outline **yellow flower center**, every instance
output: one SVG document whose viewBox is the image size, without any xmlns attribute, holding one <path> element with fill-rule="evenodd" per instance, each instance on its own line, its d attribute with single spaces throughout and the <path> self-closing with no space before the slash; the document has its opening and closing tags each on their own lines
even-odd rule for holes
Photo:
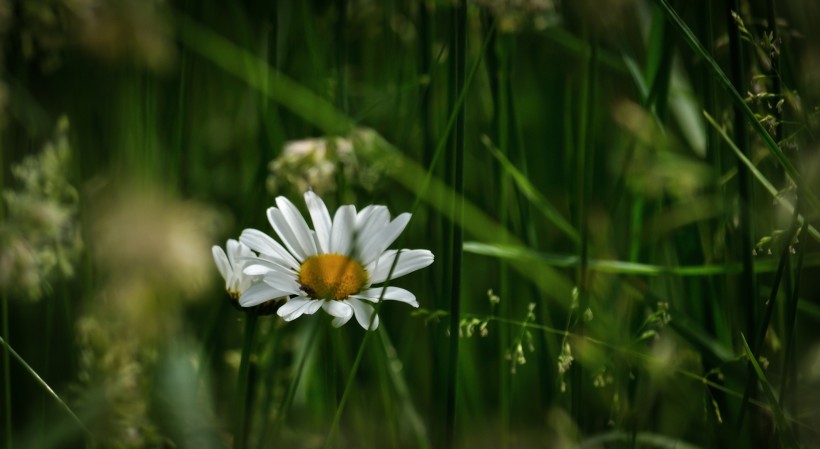
<svg viewBox="0 0 820 449">
<path fill-rule="evenodd" d="M 317 299 L 325 299 L 342 300 L 353 294 L 358 293 L 367 282 L 367 273 L 360 263 L 349 257 L 339 254 L 322 254 L 307 258 L 301 265 L 298 278 L 301 288 L 311 297 Z"/>
</svg>

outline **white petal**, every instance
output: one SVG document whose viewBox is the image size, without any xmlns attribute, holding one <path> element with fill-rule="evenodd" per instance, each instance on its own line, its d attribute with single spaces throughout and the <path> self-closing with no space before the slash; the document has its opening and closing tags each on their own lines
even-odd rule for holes
<svg viewBox="0 0 820 449">
<path fill-rule="evenodd" d="M 347 306 L 351 313 L 347 316 L 335 317 L 332 322 L 333 327 L 337 328 L 342 326 L 348 322 L 354 315 L 352 305 L 346 300 L 341 302 Z"/>
<path fill-rule="evenodd" d="M 232 238 L 227 241 L 226 247 L 227 251 L 226 251 L 228 258 L 232 265 L 236 263 L 237 258 L 239 255 L 240 247 L 240 243 Z"/>
<path fill-rule="evenodd" d="M 360 259 L 364 265 L 369 264 L 375 260 L 392 244 L 405 228 L 411 218 L 411 214 L 404 212 L 386 226 L 381 228 L 375 235 L 364 235 L 364 241 L 367 242 L 362 248 L 360 255 Z"/>
<path fill-rule="evenodd" d="M 360 237 L 363 236 L 366 238 L 379 232 L 383 227 L 388 225 L 390 221 L 390 215 L 388 210 L 385 206 L 379 205 L 371 205 L 364 208 L 357 214 L 356 221 L 356 227 Z"/>
<path fill-rule="evenodd" d="M 345 205 L 338 208 L 333 219 L 330 244 L 330 252 L 350 256 L 352 247 L 351 245 L 355 231 L 356 215 L 355 207 L 351 205 Z"/>
<path fill-rule="evenodd" d="M 275 271 L 268 271 L 263 278 L 263 282 L 278 290 L 290 292 L 291 294 L 302 295 L 300 288 L 295 275 L 287 273 L 283 273 Z"/>
<path fill-rule="evenodd" d="M 226 283 L 232 275 L 233 271 L 227 256 L 222 248 L 218 246 L 214 245 L 212 248 L 212 252 L 214 260 L 218 270 L 222 276 Z"/>
<path fill-rule="evenodd" d="M 264 275 L 272 270 L 268 265 L 260 263 L 253 263 L 255 264 L 250 264 L 245 267 L 242 271 L 245 275 L 253 276 L 260 275 Z"/>
<path fill-rule="evenodd" d="M 281 306 L 277 311 L 277 315 L 284 318 L 288 322 L 296 317 L 290 319 L 286 318 L 305 306 L 311 301 L 313 300 L 306 297 L 298 297 L 290 299 Z"/>
<path fill-rule="evenodd" d="M 389 250 L 383 253 L 379 259 L 366 267 L 367 271 L 370 276 L 370 282 L 376 284 L 384 282 L 388 278 L 388 274 L 392 280 L 417 270 L 428 266 L 434 262 L 434 255 L 428 250 L 418 249 L 410 250 L 402 249 L 399 256 L 392 274 L 389 273 L 396 256 L 397 250 Z"/>
<path fill-rule="evenodd" d="M 244 307 L 252 307 L 270 300 L 283 297 L 288 296 L 287 292 L 280 291 L 264 283 L 258 283 L 249 287 L 239 298 L 239 304 Z"/>
<path fill-rule="evenodd" d="M 346 301 L 353 309 L 356 318 L 358 322 L 363 328 L 367 330 L 374 312 L 373 306 L 355 298 L 351 298 Z M 369 329 L 373 330 L 377 329 L 379 324 L 379 319 L 377 315 L 373 320 L 373 324 Z"/>
<path fill-rule="evenodd" d="M 314 256 L 318 253 L 314 240 L 311 235 L 311 230 L 302 215 L 292 202 L 282 196 L 276 197 L 276 202 L 279 210 L 297 239 L 306 257 Z"/>
<path fill-rule="evenodd" d="M 241 258 L 254 257 L 255 255 L 254 253 L 248 246 L 241 242 L 239 242 L 239 245 L 238 252 L 236 256 L 236 260 L 239 260 Z"/>
<path fill-rule="evenodd" d="M 295 257 L 298 261 L 302 261 L 315 254 L 308 254 L 303 248 L 299 238 L 294 233 L 281 211 L 272 207 L 267 210 L 267 215 L 270 223 L 286 247 Z M 309 234 L 306 239 L 310 238 Z"/>
<path fill-rule="evenodd" d="M 307 301 L 299 305 L 293 311 L 286 315 L 280 314 L 285 321 L 291 321 L 296 319 L 304 314 L 310 315 L 314 313 L 321 308 L 323 300 L 316 300 L 308 298 L 303 298 Z"/>
<path fill-rule="evenodd" d="M 265 274 L 269 271 L 274 271 L 282 273 L 292 273 L 294 270 L 284 265 L 284 262 L 279 259 L 277 259 L 265 255 L 258 257 L 239 257 L 237 266 L 243 267 L 241 271 L 246 274 L 251 275 L 258 275 Z M 249 270 L 250 267 L 254 267 L 253 268 Z"/>
<path fill-rule="evenodd" d="M 285 264 L 295 269 L 299 269 L 300 265 L 293 256 L 280 244 L 266 234 L 256 229 L 244 229 L 240 237 L 240 241 L 251 249 L 274 259 L 279 259 Z"/>
<path fill-rule="evenodd" d="M 384 300 L 392 300 L 406 303 L 417 308 L 419 305 L 414 294 L 411 292 L 402 288 L 389 286 L 385 291 L 384 287 L 375 287 L 361 292 L 353 297 L 366 300 L 372 302 L 378 302 L 380 297 Z M 384 291 L 384 295 L 382 297 L 382 291 Z"/>
<path fill-rule="evenodd" d="M 353 310 L 350 305 L 345 302 L 341 301 L 329 300 L 323 301 L 322 308 L 329 314 L 337 318 L 346 318 L 345 322 L 350 319 L 353 315 Z"/>
<path fill-rule="evenodd" d="M 330 244 L 332 224 L 330 215 L 326 206 L 320 197 L 312 191 L 307 191 L 305 194 L 305 199 L 314 227 L 319 244 L 319 248 L 322 253 L 330 253 Z"/>
<path fill-rule="evenodd" d="M 320 300 L 315 300 L 308 304 L 308 305 L 303 312 L 305 314 L 309 314 L 307 315 L 313 314 L 320 309 L 324 301 Z"/>
</svg>

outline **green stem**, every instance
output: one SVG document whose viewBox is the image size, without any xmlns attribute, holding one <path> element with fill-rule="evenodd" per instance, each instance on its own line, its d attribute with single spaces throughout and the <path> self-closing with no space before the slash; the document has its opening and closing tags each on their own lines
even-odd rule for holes
<svg viewBox="0 0 820 449">
<path fill-rule="evenodd" d="M 2 311 L 3 315 L 2 328 L 4 345 L 3 358 L 4 386 L 5 410 L 6 440 L 6 445 L 7 449 L 12 449 L 12 422 L 11 399 L 10 364 L 10 348 L 6 343 L 9 337 L 8 314 L 8 295 L 4 288 L 2 295 Z"/>
<path fill-rule="evenodd" d="M 315 320 L 299 360 L 296 372 L 284 398 L 277 412 L 277 419 L 271 432 L 273 440 L 278 437 L 278 433 L 285 421 L 288 412 L 294 399 L 299 383 L 302 378 L 310 353 L 322 327 L 319 320 Z"/>
<path fill-rule="evenodd" d="M 91 438 L 91 434 L 77 415 L 73 411 L 45 381 L 7 342 L 4 338 L 0 338 L 0 343 L 4 348 L 4 353 L 6 357 L 10 354 L 31 376 L 46 392 L 50 396 L 68 413 L 88 437 Z M 9 448 L 11 448 L 11 427 L 9 427 L 9 432 L 7 435 L 6 442 Z M 7 425 L 11 426 L 10 415 L 10 409 L 7 408 Z M 6 392 L 7 396 L 11 392 L 7 390 Z M 5 366 L 8 367 L 8 361 L 6 361 Z M 6 308 L 4 303 L 4 310 Z"/>
<path fill-rule="evenodd" d="M 358 350 L 357 354 L 347 379 L 344 391 L 340 400 L 329 431 L 324 447 L 327 449 L 331 447 L 331 443 L 338 429 L 339 423 L 350 392 L 352 389 L 352 385 L 359 366 L 363 357 L 364 351 L 372 331 L 366 331 Z M 373 314 L 373 318 L 377 315 L 379 306 L 381 303 L 381 299 Z M 372 327 L 373 320 L 372 319 L 369 327 Z"/>
<path fill-rule="evenodd" d="M 246 313 L 244 337 L 237 383 L 237 392 L 236 396 L 237 404 L 234 435 L 234 449 L 245 449 L 247 446 L 247 431 L 249 426 L 249 422 L 247 418 L 248 410 L 250 403 L 250 358 L 252 357 L 254 337 L 258 315 L 255 310 L 251 310 Z"/>
<path fill-rule="evenodd" d="M 399 250 L 395 257 L 388 273 L 387 279 L 383 285 L 380 295 L 376 304 L 366 331 L 361 343 L 358 349 L 357 354 L 348 376 L 342 396 L 340 400 L 325 442 L 325 449 L 330 448 L 333 439 L 338 429 L 339 423 L 345 407 L 347 400 L 352 389 L 352 385 L 360 364 L 363 357 L 364 351 L 370 336 L 375 330 L 373 326 L 383 301 L 383 297 L 386 292 L 401 254 L 401 250 Z"/>
<path fill-rule="evenodd" d="M 453 221 L 452 236 L 452 261 L 450 301 L 450 332 L 446 382 L 447 386 L 445 408 L 445 447 L 454 447 L 458 365 L 459 340 L 460 300 L 463 251 L 463 229 Z M 463 179 L 465 143 L 464 139 L 465 123 L 465 108 L 458 108 L 452 151 L 454 163 L 452 176 L 454 192 L 452 207 L 454 216 L 463 219 L 463 197 L 464 183 Z M 454 23 L 455 27 L 454 44 L 454 60 L 455 92 L 465 92 L 466 38 L 466 19 L 467 5 L 463 0 L 454 8 Z"/>
</svg>

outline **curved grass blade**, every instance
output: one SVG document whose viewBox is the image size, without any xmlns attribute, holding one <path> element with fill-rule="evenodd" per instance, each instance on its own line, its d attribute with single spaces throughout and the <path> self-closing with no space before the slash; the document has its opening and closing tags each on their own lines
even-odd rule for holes
<svg viewBox="0 0 820 449">
<path fill-rule="evenodd" d="M 670 449 L 700 449 L 701 447 L 686 442 L 676 438 L 660 434 L 645 432 L 638 432 L 634 437 L 634 442 L 639 444 L 643 447 L 652 447 Z M 633 435 L 625 432 L 612 432 L 593 436 L 586 439 L 576 448 L 580 449 L 601 447 L 603 443 L 626 442 L 632 442 Z"/>
<path fill-rule="evenodd" d="M 0 336 L 0 342 L 13 358 L 19 362 L 22 366 L 46 392 L 51 398 L 57 402 L 70 417 L 74 420 L 87 436 L 91 437 L 91 434 L 82 421 L 74 412 L 33 368 Z"/>
<path fill-rule="evenodd" d="M 566 235 L 577 245 L 580 241 L 580 234 L 561 214 L 548 200 L 541 195 L 532 183 L 527 178 L 492 142 L 487 135 L 482 136 L 482 141 L 503 168 L 516 184 L 519 190 L 536 208 L 547 220 L 553 224 Z"/>
<path fill-rule="evenodd" d="M 647 264 L 615 260 L 589 259 L 588 266 L 590 270 L 607 273 L 649 276 L 708 276 L 732 274 L 736 274 L 742 271 L 741 263 L 672 266 Z M 534 263 L 562 268 L 570 268 L 577 267 L 580 263 L 580 258 L 576 255 L 572 255 L 537 252 L 520 245 L 510 244 L 491 244 L 472 241 L 468 241 L 463 244 L 465 252 L 492 257 L 514 260 L 519 260 L 530 264 Z M 755 262 L 755 272 L 774 272 L 777 268 L 777 261 L 768 259 Z M 820 266 L 820 254 L 806 255 L 805 267 Z"/>
<path fill-rule="evenodd" d="M 792 429 L 784 413 L 779 404 L 771 386 L 767 380 L 753 353 L 746 340 L 745 336 L 741 333 L 741 337 L 746 355 L 761 385 L 775 419 L 775 423 L 778 435 L 781 442 L 781 446 L 785 448 L 793 448 L 798 447 L 798 445 Z"/>
<path fill-rule="evenodd" d="M 721 136 L 725 142 L 748 168 L 753 175 L 767 191 L 771 194 L 775 201 L 782 205 L 789 213 L 794 213 L 795 207 L 788 201 L 780 195 L 778 191 L 757 168 L 740 150 L 737 146 L 721 127 L 717 123 L 713 117 L 708 112 L 704 111 L 704 115 L 707 120 Z M 808 224 L 808 232 L 816 241 L 820 242 L 820 232 L 812 226 Z M 802 225 L 806 221 L 802 215 L 798 215 L 798 224 Z"/>
<path fill-rule="evenodd" d="M 759 136 L 769 151 L 783 168 L 787 175 L 797 186 L 800 193 L 814 209 L 820 212 L 820 201 L 815 194 L 805 187 L 798 171 L 782 151 L 774 139 L 757 119 L 752 111 L 715 60 L 703 46 L 688 26 L 666 0 L 654 0 L 665 12 L 670 21 L 674 24 L 684 39 L 698 56 L 702 57 L 714 74 L 718 82 L 726 91 L 734 103 L 746 118 L 749 124 Z"/>
</svg>

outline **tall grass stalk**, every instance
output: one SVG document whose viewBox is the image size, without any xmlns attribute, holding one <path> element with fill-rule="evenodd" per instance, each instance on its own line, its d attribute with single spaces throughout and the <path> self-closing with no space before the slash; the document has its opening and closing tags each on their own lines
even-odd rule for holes
<svg viewBox="0 0 820 449">
<path fill-rule="evenodd" d="M 381 289 L 380 295 L 374 307 L 374 310 L 364 336 L 360 344 L 355 358 L 349 372 L 342 395 L 340 399 L 324 444 L 325 449 L 332 447 L 332 443 L 338 430 L 339 425 L 350 393 L 370 336 L 375 333 L 373 326 L 384 301 L 383 298 L 392 279 L 394 271 L 401 256 L 401 251 L 398 251 L 389 270 L 385 281 Z"/>
<path fill-rule="evenodd" d="M 2 337 L 4 341 L 3 350 L 3 370 L 4 392 L 4 413 L 5 417 L 4 421 L 6 433 L 5 444 L 7 449 L 13 449 L 12 405 L 11 392 L 10 363 L 10 349 L 7 342 L 9 341 L 9 321 L 8 316 L 9 312 L 8 301 L 8 294 L 4 288 L 2 291 Z"/>
<path fill-rule="evenodd" d="M 44 389 L 47 395 L 51 397 L 66 413 L 76 423 L 78 428 L 83 432 L 86 437 L 90 439 L 93 436 L 84 423 L 78 416 L 63 400 L 39 374 L 11 347 L 5 339 L 0 338 L 0 343 L 9 354 L 15 359 L 40 387 Z M 11 445 L 12 441 L 8 436 L 6 442 Z"/>
<path fill-rule="evenodd" d="M 453 221 L 451 225 L 452 263 L 450 270 L 450 331 L 446 379 L 445 424 L 445 437 L 446 447 L 454 447 L 455 440 L 456 410 L 456 403 L 458 380 L 459 329 L 460 317 L 461 283 L 463 252 L 463 229 Z M 451 180 L 454 192 L 452 205 L 453 215 L 459 221 L 463 220 L 464 165 L 465 137 L 465 108 L 459 108 L 454 101 L 451 105 L 452 110 L 458 110 L 454 132 L 452 151 L 453 169 Z M 465 78 L 467 34 L 467 2 L 462 0 L 454 8 L 453 14 L 454 26 L 452 31 L 453 41 L 453 67 L 452 72 L 454 92 L 461 93 L 465 91 Z"/>
<path fill-rule="evenodd" d="M 245 315 L 245 325 L 239 370 L 238 374 L 235 400 L 236 406 L 234 429 L 234 449 L 246 449 L 248 442 L 248 430 L 250 426 L 250 421 L 248 415 L 250 405 L 252 389 L 250 371 L 251 358 L 253 357 L 254 346 L 258 315 L 255 310 L 249 310 Z"/>
<path fill-rule="evenodd" d="M 577 268 L 576 274 L 578 294 L 578 306 L 576 317 L 575 332 L 583 336 L 585 324 L 582 317 L 589 306 L 588 264 L 589 248 L 589 240 L 588 215 L 589 201 L 588 196 L 592 186 L 594 165 L 592 160 L 594 140 L 592 123 L 595 109 L 594 100 L 595 83 L 597 82 L 597 43 L 593 42 L 583 80 L 580 87 L 578 120 L 577 157 L 576 162 L 578 218 L 577 228 L 582 236 L 578 248 L 580 262 Z M 584 406 L 584 367 L 579 364 L 573 368 L 572 381 L 572 405 L 573 415 L 577 424 L 582 431 L 586 430 L 588 415 Z"/>
<path fill-rule="evenodd" d="M 739 280 L 738 302 L 735 309 L 742 318 L 745 333 L 752 341 L 756 340 L 756 324 L 760 314 L 756 292 L 752 254 L 753 245 L 752 238 L 752 218 L 751 203 L 752 199 L 749 178 L 749 169 L 739 160 L 737 164 L 737 176 L 739 203 L 739 214 L 738 257 L 743 265 L 743 271 Z M 734 89 L 739 92 L 746 90 L 747 82 L 745 70 L 745 60 L 738 28 L 735 17 L 740 12 L 736 0 L 729 0 L 726 4 L 727 31 L 729 36 L 730 78 Z M 740 106 L 735 104 L 733 108 L 733 140 L 742 154 L 749 157 L 749 137 L 746 131 L 746 119 Z M 743 410 L 739 421 L 742 423 Z"/>
<path fill-rule="evenodd" d="M 509 160 L 505 155 L 509 153 L 509 106 L 507 84 L 509 80 L 509 54 L 505 38 L 500 39 L 488 32 L 496 25 L 490 11 L 483 11 L 484 24 L 483 31 L 492 37 L 485 56 L 490 84 L 490 92 L 493 102 L 493 128 L 499 149 L 490 148 L 499 160 L 501 166 L 497 170 L 497 182 L 499 194 L 498 205 L 498 221 L 503 226 L 509 226 L 511 183 L 509 172 L 503 164 Z M 500 448 L 508 448 L 510 441 L 510 421 L 511 395 L 510 368 L 501 361 L 498 365 L 499 375 L 499 394 Z M 499 260 L 498 267 L 499 289 L 498 293 L 503 300 L 498 304 L 501 317 L 510 317 L 510 300 L 512 296 L 510 290 L 510 272 L 506 260 Z M 499 328 L 498 333 L 498 360 L 503 361 L 510 346 L 510 336 L 507 328 Z"/>
<path fill-rule="evenodd" d="M 270 438 L 274 440 L 280 436 L 280 432 L 282 428 L 286 423 L 290 409 L 301 381 L 307 376 L 305 370 L 310 355 L 314 348 L 315 343 L 324 329 L 320 320 L 314 320 L 303 349 L 301 350 L 296 370 L 283 398 L 278 408 L 275 421 L 272 426 L 264 426 L 262 435 L 260 439 L 260 443 L 267 440 L 268 428 L 273 428 L 270 432 Z"/>
</svg>

